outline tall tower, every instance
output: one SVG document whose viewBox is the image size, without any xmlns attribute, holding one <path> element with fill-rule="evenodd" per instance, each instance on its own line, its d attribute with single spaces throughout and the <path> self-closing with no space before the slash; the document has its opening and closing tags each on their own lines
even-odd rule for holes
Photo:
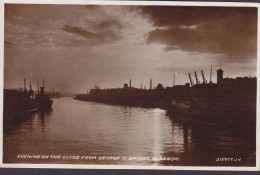
<svg viewBox="0 0 260 175">
<path fill-rule="evenodd" d="M 217 84 L 219 84 L 222 79 L 223 81 L 223 72 L 224 72 L 221 68 L 221 60 L 220 63 L 220 67 L 217 71 Z"/>
<path fill-rule="evenodd" d="M 39 88 L 39 81 L 37 80 L 38 91 L 38 95 L 40 91 Z"/>
<path fill-rule="evenodd" d="M 26 79 L 24 77 L 24 91 L 27 91 L 26 84 Z"/>
</svg>

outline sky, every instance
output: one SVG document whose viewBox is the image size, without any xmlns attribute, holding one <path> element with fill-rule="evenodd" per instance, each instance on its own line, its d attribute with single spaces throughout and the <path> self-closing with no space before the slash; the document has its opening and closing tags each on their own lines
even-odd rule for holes
<svg viewBox="0 0 260 175">
<path fill-rule="evenodd" d="M 202 81 L 201 70 L 203 70 L 207 81 L 209 81 L 211 65 L 213 70 L 212 80 L 216 83 L 216 71 L 220 66 L 224 71 L 224 77 L 231 78 L 249 76 L 256 77 L 257 45 L 257 8 L 251 7 L 207 7 L 163 6 L 135 6 L 99 5 L 77 5 L 5 4 L 4 46 L 4 88 L 16 88 L 23 87 L 23 80 L 26 79 L 28 85 L 30 81 L 33 88 L 37 90 L 37 81 L 41 82 L 44 76 L 46 90 L 65 91 L 80 93 L 85 93 L 95 86 L 102 88 L 120 88 L 131 79 L 133 86 L 139 88 L 141 86 L 149 88 L 149 80 L 152 79 L 154 87 L 161 82 L 164 87 L 173 85 L 173 76 L 176 71 L 175 82 L 176 86 L 189 82 L 188 72 L 195 81 L 194 70 L 198 73 L 199 80 Z"/>
</svg>

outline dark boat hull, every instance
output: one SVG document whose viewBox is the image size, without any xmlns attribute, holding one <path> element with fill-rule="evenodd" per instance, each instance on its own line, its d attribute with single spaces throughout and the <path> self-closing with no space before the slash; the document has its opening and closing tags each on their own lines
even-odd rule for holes
<svg viewBox="0 0 260 175">
<path fill-rule="evenodd" d="M 12 120 L 16 118 L 25 114 L 32 113 L 38 111 L 44 111 L 51 110 L 52 108 L 52 100 L 46 95 L 45 94 L 39 95 L 35 98 L 31 98 L 26 92 L 22 91 L 8 90 L 4 90 L 4 121 L 8 120 Z"/>
</svg>

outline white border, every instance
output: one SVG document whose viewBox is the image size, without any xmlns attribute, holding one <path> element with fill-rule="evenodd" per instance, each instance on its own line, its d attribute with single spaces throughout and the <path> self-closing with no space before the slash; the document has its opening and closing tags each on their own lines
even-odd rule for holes
<svg viewBox="0 0 260 175">
<path fill-rule="evenodd" d="M 0 2 L 0 67 L 2 68 L 0 72 L 0 101 L 0 110 L 1 114 L 0 121 L 0 130 L 1 128 L 0 135 L 0 167 L 2 166 L 3 144 L 3 109 L 3 85 L 4 77 L 3 79 L 4 71 L 4 3 Z"/>
<path fill-rule="evenodd" d="M 167 1 L 128 1 L 120 0 L 122 1 L 98 0 L 2 0 L 1 3 L 6 4 L 4 3 L 24 4 L 65 4 L 74 5 L 72 4 L 79 5 L 153 5 L 157 6 L 159 5 L 170 6 L 174 5 L 175 6 L 219 6 L 238 7 L 259 7 L 259 3 L 252 3 L 246 2 L 248 3 L 242 2 L 193 2 L 173 1 L 175 2 Z"/>
<path fill-rule="evenodd" d="M 0 119 L 0 167 L 11 168 L 52 168 L 75 169 L 137 169 L 170 170 L 212 170 L 247 171 L 259 171 L 260 169 L 259 151 L 260 147 L 260 133 L 259 135 L 260 130 L 259 109 L 258 111 L 260 97 L 259 96 L 259 89 L 260 83 L 259 79 L 260 75 L 259 68 L 260 68 L 259 55 L 259 46 L 258 42 L 260 39 L 259 32 L 260 16 L 258 11 L 257 47 L 257 117 L 256 121 L 257 125 L 256 142 L 256 167 L 228 167 L 220 166 L 216 167 L 212 166 L 154 166 L 143 166 L 121 165 L 100 165 L 66 164 L 7 164 L 2 162 L 3 144 L 3 119 L 1 116 Z M 229 2 L 189 2 L 177 1 L 173 2 L 165 1 L 105 1 L 83 0 L 2 0 L 0 3 L 0 37 L 0 67 L 4 68 L 4 4 L 8 3 L 19 4 L 52 4 L 85 5 L 156 5 L 173 6 L 171 5 L 180 6 L 216 6 L 239 7 L 257 7 L 259 12 L 259 3 Z M 0 68 L 0 94 L 1 104 L 3 104 L 3 76 L 4 70 Z M 3 105 L 0 105 L 0 111 L 3 115 Z"/>
</svg>

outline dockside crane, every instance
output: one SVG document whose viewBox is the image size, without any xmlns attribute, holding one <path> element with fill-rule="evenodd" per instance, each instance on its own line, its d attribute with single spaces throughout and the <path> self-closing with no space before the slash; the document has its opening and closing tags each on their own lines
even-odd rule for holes
<svg viewBox="0 0 260 175">
<path fill-rule="evenodd" d="M 201 72 L 203 80 L 203 84 L 206 84 L 206 80 L 202 69 Z"/>
<path fill-rule="evenodd" d="M 196 84 L 199 84 L 199 82 L 196 71 L 194 71 L 195 76 L 196 80 Z"/>
<path fill-rule="evenodd" d="M 191 77 L 190 73 L 188 73 L 190 81 L 190 85 L 193 86 L 194 84 L 194 83 Z"/>
</svg>

